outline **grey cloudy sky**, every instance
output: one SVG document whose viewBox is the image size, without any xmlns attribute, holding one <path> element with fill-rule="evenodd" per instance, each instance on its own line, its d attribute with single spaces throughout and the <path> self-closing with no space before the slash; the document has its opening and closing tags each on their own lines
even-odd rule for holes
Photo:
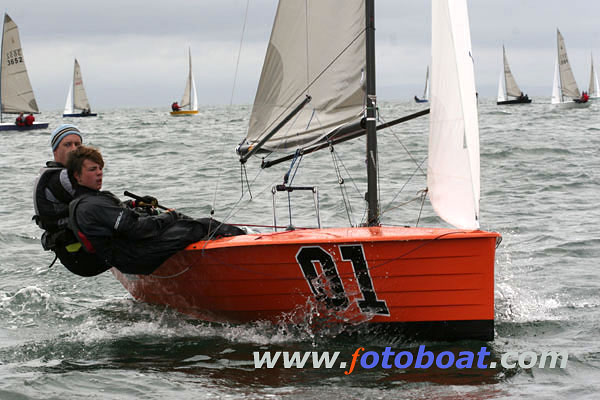
<svg viewBox="0 0 600 400">
<path fill-rule="evenodd" d="M 49 1 L 12 0 L 5 4 L 5 10 L 19 26 L 23 49 L 31 81 L 41 110 L 62 109 L 71 77 L 74 57 L 79 60 L 86 88 L 92 107 L 98 109 L 122 106 L 167 106 L 182 95 L 187 71 L 186 48 L 191 45 L 196 83 L 200 104 L 229 104 L 247 0 L 173 0 L 167 1 L 143 0 L 104 0 L 100 2 L 58 0 Z M 600 1 L 594 0 L 468 0 L 477 86 L 482 96 L 495 97 L 501 64 L 501 45 L 505 44 L 513 73 L 524 91 L 536 96 L 550 96 L 556 53 L 556 27 L 560 29 L 565 39 L 569 57 L 580 89 L 588 87 L 591 51 L 600 63 Z M 430 57 L 430 0 L 376 0 L 377 70 L 378 96 L 384 100 L 406 100 L 423 91 L 425 69 Z M 233 100 L 234 105 L 252 103 L 258 81 L 276 7 L 277 0 L 251 0 Z"/>
</svg>

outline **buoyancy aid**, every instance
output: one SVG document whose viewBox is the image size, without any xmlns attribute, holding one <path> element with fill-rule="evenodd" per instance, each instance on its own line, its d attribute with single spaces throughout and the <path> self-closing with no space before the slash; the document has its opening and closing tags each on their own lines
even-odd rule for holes
<svg viewBox="0 0 600 400">
<path fill-rule="evenodd" d="M 44 249 L 53 251 L 68 270 L 80 276 L 94 276 L 110 268 L 93 254 L 83 250 L 82 245 L 69 227 L 69 204 L 73 199 L 75 192 L 74 188 L 68 176 L 67 171 L 62 165 L 50 160 L 41 171 L 39 176 L 34 185 L 33 198 L 35 213 L 33 219 L 40 228 L 44 229 L 41 242 Z"/>
</svg>

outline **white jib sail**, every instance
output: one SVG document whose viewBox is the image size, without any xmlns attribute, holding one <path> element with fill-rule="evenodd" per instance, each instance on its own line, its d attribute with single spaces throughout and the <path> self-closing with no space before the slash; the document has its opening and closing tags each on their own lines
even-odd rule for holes
<svg viewBox="0 0 600 400">
<path fill-rule="evenodd" d="M 563 36 L 557 28 L 557 42 L 558 58 L 560 82 L 560 87 L 562 91 L 563 101 L 565 97 L 570 99 L 570 100 L 579 98 L 581 94 L 580 93 L 568 59 L 567 52 Z"/>
<path fill-rule="evenodd" d="M 74 113 L 73 106 L 73 102 L 72 98 L 73 92 L 73 83 L 71 82 L 69 86 L 69 89 L 64 109 L 63 114 L 72 114 Z"/>
<path fill-rule="evenodd" d="M 558 58 L 555 63 L 555 67 L 553 83 L 553 88 L 551 100 L 551 104 L 558 104 L 562 102 L 562 93 L 560 89 Z"/>
<path fill-rule="evenodd" d="M 504 84 L 505 80 L 504 71 L 502 71 L 499 76 L 498 91 L 497 100 L 498 102 L 507 101 L 508 99 L 506 96 L 506 92 Z"/>
<path fill-rule="evenodd" d="M 193 76 L 192 67 L 191 48 L 189 51 L 189 65 L 188 78 L 186 82 L 186 86 L 182 98 L 180 106 L 183 107 L 189 107 L 189 109 L 193 111 L 197 111 L 197 96 L 195 82 Z"/>
<path fill-rule="evenodd" d="M 358 120 L 363 114 L 365 98 L 363 77 L 366 63 L 365 40 L 365 5 L 363 0 L 346 0 L 342 2 L 329 0 L 283 0 L 279 3 L 255 98 L 246 139 L 250 143 L 256 143 L 269 132 L 299 104 L 309 95 L 313 98 L 303 109 L 263 146 L 268 151 L 285 151 L 314 142 L 341 125 Z"/>
<path fill-rule="evenodd" d="M 1 69 L 0 80 L 1 78 L 0 87 L 1 93 L 0 97 L 2 112 L 7 113 L 13 113 L 28 112 L 35 113 L 39 112 L 31 84 L 27 73 L 17 25 L 14 22 L 7 14 L 5 14 L 3 28 Z"/>
<path fill-rule="evenodd" d="M 86 110 L 90 110 L 90 106 L 85 89 L 83 83 L 81 71 L 78 61 L 75 59 L 74 63 L 73 84 L 73 109 Z"/>
<path fill-rule="evenodd" d="M 479 229 L 480 180 L 479 135 L 474 71 L 467 6 L 465 0 L 432 0 L 432 52 L 430 132 L 427 180 L 430 200 L 435 211 L 444 220 L 454 226 L 464 229 Z"/>
</svg>

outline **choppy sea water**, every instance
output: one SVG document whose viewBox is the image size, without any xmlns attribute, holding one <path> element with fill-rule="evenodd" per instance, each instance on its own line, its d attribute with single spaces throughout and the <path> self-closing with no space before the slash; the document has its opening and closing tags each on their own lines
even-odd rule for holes
<svg viewBox="0 0 600 400">
<path fill-rule="evenodd" d="M 489 98 L 480 104 L 481 154 L 481 228 L 498 231 L 504 236 L 496 254 L 496 339 L 492 342 L 413 342 L 401 337 L 340 338 L 332 331 L 313 331 L 309 324 L 291 329 L 262 323 L 226 326 L 201 322 L 161 307 L 135 302 L 109 272 L 94 278 L 77 278 L 60 265 L 48 268 L 53 258 L 38 244 L 41 232 L 32 221 L 32 185 L 42 164 L 50 158 L 49 131 L 0 133 L 0 399 L 97 399 L 322 398 L 333 393 L 348 398 L 482 399 L 527 397 L 538 398 L 597 398 L 600 383 L 600 209 L 597 204 L 600 185 L 600 102 L 585 110 L 555 110 L 541 97 L 529 106 L 499 107 Z M 245 134 L 250 108 L 245 106 L 203 108 L 195 118 L 171 118 L 164 109 L 101 110 L 99 118 L 73 119 L 85 134 L 85 142 L 100 148 L 106 160 L 104 188 L 122 196 L 123 190 L 156 196 L 161 203 L 195 217 L 207 216 L 213 207 L 216 218 L 235 223 L 271 225 L 273 221 L 271 186 L 281 182 L 288 164 L 261 171 L 258 158 L 250 161 L 244 174 L 232 150 Z M 358 346 L 381 352 L 389 345 L 395 351 L 414 350 L 424 343 L 433 351 L 477 351 L 486 344 L 496 360 L 508 352 L 569 351 L 566 369 L 389 369 L 357 370 L 347 377 L 341 369 L 254 369 L 252 351 L 340 351 L 346 361 Z M 418 193 L 427 184 L 419 166 L 426 158 L 428 116 L 380 132 L 380 183 L 384 225 L 443 226 L 426 201 L 422 211 Z M 336 159 L 351 206 L 349 212 L 344 206 L 331 152 L 323 151 L 303 158 L 293 181 L 297 184 L 318 184 L 322 226 L 341 226 L 360 223 L 364 216 L 364 139 L 336 146 Z M 298 226 L 316 226 L 312 197 L 300 194 L 291 198 L 293 223 Z M 382 103 L 381 118 L 388 121 L 423 108 L 411 103 Z M 287 197 L 277 197 L 277 223 L 289 224 Z M 58 111 L 37 117 L 50 122 L 51 129 L 64 121 Z M 252 194 L 252 200 L 239 178 L 247 176 Z"/>
</svg>

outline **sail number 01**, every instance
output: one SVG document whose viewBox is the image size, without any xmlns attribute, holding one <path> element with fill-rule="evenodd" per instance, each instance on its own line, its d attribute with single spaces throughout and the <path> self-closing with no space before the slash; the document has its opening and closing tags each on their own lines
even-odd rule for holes
<svg viewBox="0 0 600 400">
<path fill-rule="evenodd" d="M 320 246 L 301 247 L 296 256 L 297 261 L 312 292 L 318 300 L 324 302 L 327 307 L 336 310 L 348 308 L 349 300 L 338 272 L 334 257 Z M 377 298 L 364 253 L 362 245 L 338 245 L 342 260 L 351 262 L 362 298 L 356 302 L 362 312 L 380 315 L 390 315 L 386 302 Z M 319 263 L 323 271 L 323 275 L 329 284 L 329 291 L 324 287 L 317 271 L 315 263 Z"/>
</svg>

